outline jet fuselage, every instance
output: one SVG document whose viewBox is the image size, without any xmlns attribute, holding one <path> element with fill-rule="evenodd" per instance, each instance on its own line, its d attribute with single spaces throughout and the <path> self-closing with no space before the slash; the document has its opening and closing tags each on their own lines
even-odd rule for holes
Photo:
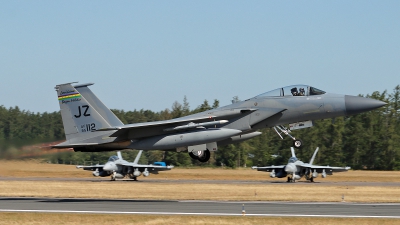
<svg viewBox="0 0 400 225">
<path fill-rule="evenodd" d="M 189 152 L 212 149 L 217 150 L 216 146 L 240 142 L 262 134 L 256 130 L 268 127 L 278 127 L 285 124 L 351 115 L 372 110 L 387 104 L 378 100 L 354 96 L 330 94 L 310 86 L 302 85 L 293 85 L 271 91 L 243 101 L 236 102 L 226 106 L 170 120 L 148 122 L 124 125 L 88 88 L 90 84 L 86 84 L 73 86 L 69 83 L 56 86 L 66 135 L 67 141 L 53 147 L 60 148 L 73 147 L 75 151 L 105 151 L 125 149 L 164 150 L 181 150 L 186 148 Z"/>
</svg>

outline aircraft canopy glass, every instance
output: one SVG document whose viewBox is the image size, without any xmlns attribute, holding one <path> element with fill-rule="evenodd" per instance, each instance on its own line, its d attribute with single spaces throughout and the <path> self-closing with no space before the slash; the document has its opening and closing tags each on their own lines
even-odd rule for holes
<svg viewBox="0 0 400 225">
<path fill-rule="evenodd" d="M 282 96 L 282 88 L 278 88 L 278 89 L 273 90 L 262 94 L 255 97 L 273 97 Z"/>
<path fill-rule="evenodd" d="M 327 93 L 323 91 L 313 87 L 310 87 L 310 95 L 321 95 Z"/>
<path fill-rule="evenodd" d="M 111 156 L 108 160 L 109 162 L 113 162 L 119 159 L 116 155 Z"/>
<path fill-rule="evenodd" d="M 294 163 L 295 162 L 299 160 L 295 157 L 290 157 L 288 161 L 288 163 Z"/>
<path fill-rule="evenodd" d="M 260 95 L 256 96 L 256 98 L 267 97 L 271 97 L 290 96 L 301 96 L 320 95 L 325 94 L 326 92 L 316 88 L 310 86 L 304 85 L 291 85 L 293 86 L 289 86 L 281 88 L 280 88 L 264 93 Z"/>
<path fill-rule="evenodd" d="M 308 87 L 304 85 L 294 85 L 292 86 L 288 86 L 283 88 L 283 92 L 284 96 L 307 96 L 308 94 Z"/>
</svg>

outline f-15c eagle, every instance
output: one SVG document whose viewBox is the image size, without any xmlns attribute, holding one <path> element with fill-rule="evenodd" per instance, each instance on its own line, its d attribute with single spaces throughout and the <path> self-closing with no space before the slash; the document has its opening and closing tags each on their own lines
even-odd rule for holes
<svg viewBox="0 0 400 225">
<path fill-rule="evenodd" d="M 293 139 L 295 148 L 302 147 L 302 141 L 292 136 L 289 132 L 294 129 L 304 128 L 312 126 L 312 120 L 338 117 L 356 114 L 372 110 L 387 104 L 378 100 L 355 96 L 330 94 L 311 86 L 303 85 L 294 85 L 276 89 L 243 101 L 239 101 L 226 106 L 170 120 L 129 124 L 123 124 L 93 93 L 88 87 L 93 83 L 73 85 L 72 82 L 55 86 L 58 97 L 66 137 L 66 141 L 52 147 L 55 148 L 72 148 L 76 151 L 88 152 L 107 151 L 127 149 L 160 150 L 187 151 L 191 157 L 202 162 L 207 162 L 210 157 L 210 151 L 217 151 L 218 146 L 245 141 L 261 134 L 258 129 L 269 127 L 273 127 L 280 137 L 284 134 Z M 289 124 L 291 129 L 285 128 L 284 124 Z"/>
</svg>

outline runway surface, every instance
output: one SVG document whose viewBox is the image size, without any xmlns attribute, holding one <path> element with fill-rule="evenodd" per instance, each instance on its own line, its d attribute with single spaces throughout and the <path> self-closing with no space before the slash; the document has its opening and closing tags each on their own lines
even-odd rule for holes
<svg viewBox="0 0 400 225">
<path fill-rule="evenodd" d="M 0 212 L 39 212 L 62 213 L 88 213 L 111 214 L 146 214 L 169 215 L 202 215 L 215 216 L 219 215 L 234 216 L 241 216 L 244 208 L 246 216 L 281 216 L 312 217 L 375 218 L 393 218 L 400 219 L 400 204 L 364 204 L 348 203 L 344 202 L 340 203 L 319 203 L 297 202 L 257 202 L 217 201 L 169 201 L 147 200 L 119 200 L 97 199 L 38 198 L 11 198 L 4 197 L 0 199 Z"/>
</svg>

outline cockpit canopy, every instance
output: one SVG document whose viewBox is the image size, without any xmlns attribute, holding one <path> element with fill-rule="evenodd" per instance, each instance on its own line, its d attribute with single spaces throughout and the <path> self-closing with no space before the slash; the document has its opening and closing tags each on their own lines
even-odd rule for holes
<svg viewBox="0 0 400 225">
<path fill-rule="evenodd" d="M 290 157 L 288 161 L 288 163 L 294 163 L 299 160 L 295 157 Z"/>
<path fill-rule="evenodd" d="M 108 162 L 113 162 L 119 159 L 118 156 L 115 155 L 111 156 L 108 160 Z"/>
<path fill-rule="evenodd" d="M 280 88 L 264 93 L 260 95 L 256 96 L 256 98 L 266 97 L 270 97 L 289 96 L 302 96 L 321 95 L 326 93 L 326 92 L 316 88 L 310 86 L 304 85 L 293 85 L 281 88 Z"/>
</svg>

